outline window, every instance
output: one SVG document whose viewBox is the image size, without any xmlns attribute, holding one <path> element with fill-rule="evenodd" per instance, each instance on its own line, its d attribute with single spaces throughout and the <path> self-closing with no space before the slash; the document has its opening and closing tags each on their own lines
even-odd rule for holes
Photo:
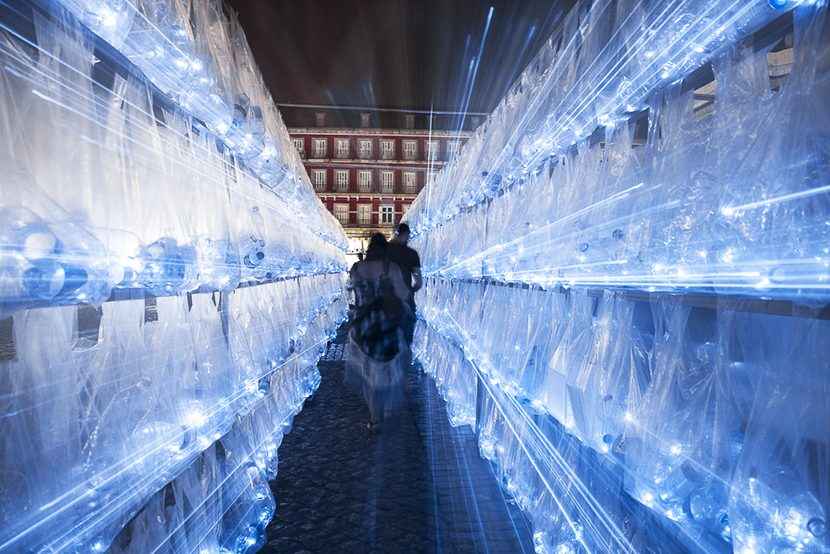
<svg viewBox="0 0 830 554">
<path fill-rule="evenodd" d="M 345 139 L 337 138 L 336 141 L 336 157 L 342 159 L 349 158 L 350 152 L 349 139 Z"/>
<path fill-rule="evenodd" d="M 393 139 L 382 139 L 380 142 L 380 147 L 381 159 L 388 160 L 394 159 L 395 151 L 395 144 Z"/>
<path fill-rule="evenodd" d="M 458 153 L 460 149 L 460 142 L 456 140 L 448 141 L 446 145 L 447 151 L 447 158 L 450 159 L 454 158 Z"/>
<path fill-rule="evenodd" d="M 359 204 L 357 207 L 358 224 L 363 225 L 371 225 L 371 214 L 372 208 L 371 204 Z"/>
<path fill-rule="evenodd" d="M 305 142 L 304 138 L 293 138 L 292 140 L 295 148 L 299 154 L 301 158 L 305 158 Z"/>
<path fill-rule="evenodd" d="M 426 140 L 427 152 L 427 158 L 430 160 L 437 160 L 439 156 L 440 149 L 440 145 L 439 141 L 435 140 Z"/>
<path fill-rule="evenodd" d="M 370 170 L 359 170 L 358 173 L 358 184 L 360 192 L 371 192 L 372 188 L 372 174 Z"/>
<path fill-rule="evenodd" d="M 404 191 L 409 194 L 413 194 L 417 192 L 417 177 L 415 172 L 407 171 L 403 173 L 403 177 Z"/>
<path fill-rule="evenodd" d="M 381 192 L 386 193 L 394 193 L 394 175 L 393 171 L 385 171 L 387 170 L 381 172 Z"/>
<path fill-rule="evenodd" d="M 360 159 L 372 159 L 372 143 L 371 139 L 360 139 L 358 142 L 358 155 Z"/>
<path fill-rule="evenodd" d="M 417 156 L 417 142 L 414 140 L 402 140 L 403 154 L 403 158 L 406 160 L 414 160 Z"/>
<path fill-rule="evenodd" d="M 407 210 L 408 211 L 410 204 L 403 204 L 402 207 L 402 214 L 406 214 Z"/>
<path fill-rule="evenodd" d="M 380 207 L 380 224 L 390 224 L 394 223 L 394 207 L 390 205 L 384 205 Z"/>
<path fill-rule="evenodd" d="M 322 192 L 326 191 L 326 182 L 327 174 L 325 169 L 314 169 L 312 173 L 314 187 L 315 191 Z"/>
<path fill-rule="evenodd" d="M 312 141 L 312 154 L 314 158 L 319 159 L 323 159 L 327 157 L 327 140 L 324 138 L 313 138 Z"/>
<path fill-rule="evenodd" d="M 338 192 L 347 192 L 349 187 L 349 174 L 348 170 L 335 170 L 335 182 Z"/>
<path fill-rule="evenodd" d="M 349 204 L 334 204 L 334 214 L 338 221 L 343 225 L 349 224 Z"/>
</svg>

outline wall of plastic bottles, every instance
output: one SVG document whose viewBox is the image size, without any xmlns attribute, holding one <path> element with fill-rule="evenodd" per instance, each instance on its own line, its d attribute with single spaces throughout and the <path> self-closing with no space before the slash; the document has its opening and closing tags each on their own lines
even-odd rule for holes
<svg viewBox="0 0 830 554">
<path fill-rule="evenodd" d="M 475 428 L 482 456 L 492 461 L 497 478 L 533 521 L 536 552 L 829 552 L 830 474 L 830 324 L 828 317 L 830 270 L 830 35 L 826 1 L 651 2 L 587 0 L 578 4 L 473 139 L 421 194 L 407 215 L 428 281 L 418 296 L 416 354 L 446 398 L 451 422 Z M 792 55 L 785 75 L 771 69 L 784 52 Z"/>
<path fill-rule="evenodd" d="M 218 1 L 42 1 L 0 3 L 0 491 L 0 552 L 255 552 L 276 506 L 267 482 L 275 477 L 278 447 L 295 414 L 320 381 L 316 363 L 346 312 L 344 232 L 315 197 L 240 29 Z"/>
</svg>

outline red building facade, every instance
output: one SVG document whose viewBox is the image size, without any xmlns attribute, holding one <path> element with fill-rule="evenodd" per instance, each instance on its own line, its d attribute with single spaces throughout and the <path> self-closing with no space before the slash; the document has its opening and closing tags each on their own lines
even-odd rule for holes
<svg viewBox="0 0 830 554">
<path fill-rule="evenodd" d="M 311 127 L 288 129 L 295 147 L 303 159 L 309 177 L 319 197 L 333 215 L 341 222 L 350 238 L 350 251 L 363 251 L 370 234 L 379 231 L 389 235 L 430 177 L 458 152 L 469 136 L 469 132 L 432 131 L 417 129 L 388 129 Z"/>
</svg>

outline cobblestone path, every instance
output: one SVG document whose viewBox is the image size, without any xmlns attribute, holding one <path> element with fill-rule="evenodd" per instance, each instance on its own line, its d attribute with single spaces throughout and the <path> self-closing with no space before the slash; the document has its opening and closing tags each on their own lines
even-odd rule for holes
<svg viewBox="0 0 830 554">
<path fill-rule="evenodd" d="M 503 496 L 485 461 L 479 455 L 473 433 L 468 428 L 454 429 L 448 423 L 444 404 L 430 378 L 411 367 L 406 386 L 407 398 L 397 422 L 385 423 L 378 434 L 368 431 L 369 412 L 360 395 L 343 384 L 342 346 L 333 345 L 320 365 L 323 380 L 318 391 L 306 404 L 280 448 L 279 476 L 271 485 L 277 501 L 277 514 L 268 528 L 268 542 L 261 552 L 282 554 L 351 552 L 392 553 L 533 553 L 529 527 L 518 508 Z"/>
</svg>

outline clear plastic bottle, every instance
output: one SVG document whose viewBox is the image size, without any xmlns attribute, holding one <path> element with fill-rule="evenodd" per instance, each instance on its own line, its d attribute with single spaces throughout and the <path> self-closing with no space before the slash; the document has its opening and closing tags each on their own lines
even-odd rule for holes
<svg viewBox="0 0 830 554">
<path fill-rule="evenodd" d="M 232 244 L 227 240 L 216 240 L 203 238 L 196 241 L 196 257 L 198 272 L 198 280 L 201 285 L 216 290 L 231 290 L 238 286 L 240 279 L 240 271 L 239 256 Z"/>
<path fill-rule="evenodd" d="M 749 477 L 744 489 L 734 489 L 736 500 L 731 510 L 734 542 L 737 550 L 777 553 L 800 551 L 812 551 L 824 543 L 826 531 L 826 515 L 820 503 L 813 494 L 805 490 L 802 484 L 787 470 L 778 470 L 764 477 Z"/>
<path fill-rule="evenodd" d="M 145 248 L 143 254 L 144 265 L 140 280 L 143 285 L 154 294 L 159 295 L 171 294 L 185 289 L 195 273 L 195 258 L 193 250 L 179 245 L 174 238 L 166 237 L 156 241 Z"/>
</svg>

